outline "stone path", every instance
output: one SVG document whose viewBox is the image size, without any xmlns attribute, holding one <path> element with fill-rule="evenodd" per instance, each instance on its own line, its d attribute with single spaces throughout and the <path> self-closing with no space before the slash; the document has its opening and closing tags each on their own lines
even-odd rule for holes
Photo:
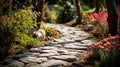
<svg viewBox="0 0 120 67">
<path fill-rule="evenodd" d="M 76 28 L 64 26 L 65 25 L 55 24 L 57 25 L 52 24 L 48 24 L 46 25 L 54 28 L 60 32 L 63 36 L 62 37 L 58 39 L 54 39 L 54 41 L 48 44 L 46 44 L 46 46 L 39 47 L 33 48 L 30 49 L 30 51 L 19 54 L 10 59 L 4 60 L 4 65 L 0 65 L 0 67 L 68 67 L 70 66 L 72 62 L 78 61 L 78 55 L 82 54 L 85 50 L 88 50 L 88 46 L 93 45 L 91 44 L 95 43 L 95 40 L 92 35 L 89 34 Z"/>
</svg>

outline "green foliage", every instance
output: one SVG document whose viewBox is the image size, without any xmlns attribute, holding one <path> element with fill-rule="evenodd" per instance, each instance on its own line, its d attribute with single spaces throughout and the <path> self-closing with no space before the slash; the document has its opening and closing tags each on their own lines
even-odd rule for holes
<svg viewBox="0 0 120 67">
<path fill-rule="evenodd" d="M 27 33 L 29 29 L 34 29 L 35 26 L 36 28 L 36 13 L 33 13 L 31 9 L 32 8 L 28 8 L 24 9 L 14 13 L 13 16 L 13 17 L 15 21 L 14 23 L 13 21 L 14 25 L 13 23 L 14 27 L 14 30 L 16 34 L 17 38 L 16 36 L 15 41 L 17 42 L 21 45 L 25 45 L 25 47 L 31 45 L 35 45 L 37 41 L 35 41 L 37 40 L 33 38 L 28 36 Z"/>
<path fill-rule="evenodd" d="M 8 13 L 10 14 L 1 16 L 0 21 L 0 31 L 1 29 L 0 36 L 0 53 L 2 53 L 1 56 L 2 54 L 3 58 L 6 53 L 7 55 L 10 50 L 14 50 L 14 48 L 12 48 L 16 45 L 18 45 L 20 46 L 16 48 L 21 49 L 21 47 L 26 48 L 32 47 L 32 46 L 36 45 L 36 44 L 38 40 L 35 38 L 33 38 L 27 35 L 28 30 L 30 29 L 34 29 L 34 28 L 36 25 L 36 13 L 32 12 L 31 7 L 30 7 L 28 8 L 27 8 L 20 10 L 16 12 L 10 12 Z"/>
<path fill-rule="evenodd" d="M 22 38 L 16 37 L 16 42 L 18 42 L 20 47 L 24 47 L 22 49 L 30 48 L 36 45 L 38 41 L 36 38 L 33 38 L 25 34 L 21 34 L 18 36 L 22 36 L 20 37 Z"/>
<path fill-rule="evenodd" d="M 119 64 L 120 60 L 119 56 L 120 56 L 119 50 L 115 49 L 112 49 L 109 53 L 101 51 L 98 52 L 100 56 L 100 61 L 99 62 L 97 61 L 96 60 L 95 67 L 117 67 Z"/>
<path fill-rule="evenodd" d="M 82 5 L 82 9 L 83 11 L 87 11 L 91 9 L 87 6 L 85 5 Z"/>
<path fill-rule="evenodd" d="M 1 22 L 0 20 L 0 53 L 1 57 L 5 57 L 7 54 L 8 56 L 8 50 L 12 47 L 13 41 L 14 43 L 15 33 L 13 31 L 13 27 L 10 26 L 5 23 L 3 25 L 2 21 L 5 20 L 3 21 L 7 20 L 4 18 L 0 18 Z M 4 58 L 0 58 L 2 59 Z"/>
<path fill-rule="evenodd" d="M 56 10 L 48 10 L 46 16 L 46 18 L 47 22 L 55 24 L 57 23 L 58 15 Z"/>
<path fill-rule="evenodd" d="M 94 58 L 98 59 L 95 61 L 95 67 L 119 67 L 120 65 L 119 66 L 120 59 L 119 55 L 120 57 L 120 47 L 119 42 L 120 44 L 119 39 L 120 41 L 120 35 L 113 36 L 109 35 L 109 37 L 101 41 L 100 41 L 93 45 L 93 54 Z"/>
<path fill-rule="evenodd" d="M 58 32 L 54 29 L 50 27 L 45 27 L 46 35 L 49 36 L 54 36 L 58 35 Z"/>
<path fill-rule="evenodd" d="M 54 28 L 48 27 L 46 26 L 44 22 L 42 22 L 41 25 L 41 29 L 44 29 L 46 33 L 46 35 L 47 37 L 52 36 L 57 36 L 59 34 L 58 31 L 57 32 Z"/>
<path fill-rule="evenodd" d="M 62 8 L 64 9 L 59 9 L 58 12 L 58 21 L 59 23 L 63 23 L 68 22 L 76 18 L 76 13 L 75 6 L 70 2 L 72 1 L 64 1 L 66 2 L 61 1 L 60 6 L 64 7 Z"/>
</svg>

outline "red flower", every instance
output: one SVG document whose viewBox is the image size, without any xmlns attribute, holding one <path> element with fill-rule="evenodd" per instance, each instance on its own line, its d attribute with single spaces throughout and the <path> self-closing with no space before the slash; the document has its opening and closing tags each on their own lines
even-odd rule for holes
<svg viewBox="0 0 120 67">
<path fill-rule="evenodd" d="M 110 42 L 108 41 L 105 42 L 107 43 L 105 44 L 110 45 Z"/>
<path fill-rule="evenodd" d="M 109 44 L 104 44 L 105 47 L 109 46 Z"/>
<path fill-rule="evenodd" d="M 104 49 L 104 46 L 100 45 L 99 44 L 98 48 L 103 49 Z"/>
</svg>

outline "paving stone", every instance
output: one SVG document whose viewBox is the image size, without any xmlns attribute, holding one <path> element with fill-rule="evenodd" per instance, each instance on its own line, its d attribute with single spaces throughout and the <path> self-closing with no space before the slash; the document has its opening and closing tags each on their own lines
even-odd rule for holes
<svg viewBox="0 0 120 67">
<path fill-rule="evenodd" d="M 87 50 L 88 48 L 89 47 L 81 46 L 71 46 L 67 45 L 69 46 L 64 46 L 64 48 L 73 49 L 83 50 Z"/>
<path fill-rule="evenodd" d="M 39 55 L 41 53 L 31 52 L 25 52 L 21 54 L 19 54 L 13 57 L 15 59 L 19 59 L 24 57 L 33 56 Z"/>
<path fill-rule="evenodd" d="M 92 46 L 93 42 L 90 40 L 82 40 L 81 43 L 87 44 L 91 44 Z"/>
<path fill-rule="evenodd" d="M 76 52 L 83 53 L 85 51 L 83 50 L 72 49 L 68 49 L 69 52 Z"/>
<path fill-rule="evenodd" d="M 61 48 L 62 49 L 58 49 L 57 52 L 60 53 L 67 53 L 69 51 L 67 49 Z"/>
<path fill-rule="evenodd" d="M 59 39 L 54 39 L 54 42 L 65 42 L 65 40 Z"/>
<path fill-rule="evenodd" d="M 61 53 L 61 55 L 71 55 L 76 56 L 80 54 L 79 52 L 64 52 L 66 53 Z"/>
<path fill-rule="evenodd" d="M 58 44 L 53 46 L 60 48 L 63 46 L 60 44 Z"/>
<path fill-rule="evenodd" d="M 39 57 L 51 57 L 49 56 L 60 55 L 58 53 L 43 53 L 38 56 Z"/>
<path fill-rule="evenodd" d="M 15 59 L 18 59 L 29 56 L 24 54 L 23 54 L 19 54 L 13 57 Z"/>
<path fill-rule="evenodd" d="M 55 50 L 41 50 L 40 53 L 57 53 L 57 51 Z"/>
<path fill-rule="evenodd" d="M 12 62 L 17 61 L 13 59 L 7 59 L 3 61 L 3 64 L 10 64 Z"/>
<path fill-rule="evenodd" d="M 76 56 L 68 55 L 61 55 L 57 56 L 51 56 L 52 59 L 64 60 L 65 61 L 72 62 L 77 60 L 77 57 Z"/>
<path fill-rule="evenodd" d="M 9 67 L 24 67 L 24 63 L 23 63 L 19 61 L 15 61 L 11 62 L 8 66 Z"/>
<path fill-rule="evenodd" d="M 40 64 L 34 63 L 30 63 L 26 65 L 24 66 L 26 67 L 41 67 Z"/>
<path fill-rule="evenodd" d="M 33 52 L 40 52 L 42 50 L 38 48 L 31 48 L 30 51 Z"/>
<path fill-rule="evenodd" d="M 43 67 L 55 67 L 64 66 L 62 65 L 66 66 L 71 64 L 65 61 L 59 60 L 48 60 L 48 61 L 41 64 L 40 66 Z"/>
<path fill-rule="evenodd" d="M 52 46 L 45 46 L 43 47 L 38 47 L 42 50 L 53 50 L 51 49 L 56 50 L 59 48 Z"/>
<path fill-rule="evenodd" d="M 24 63 L 21 62 L 13 59 L 6 59 L 8 60 L 4 60 L 3 63 L 5 65 L 1 65 L 0 67 L 24 67 Z"/>
<path fill-rule="evenodd" d="M 76 40 L 71 39 L 66 39 L 68 38 L 64 39 L 66 43 L 67 42 L 72 42 Z"/>
<path fill-rule="evenodd" d="M 24 62 L 25 63 L 40 63 L 44 61 L 45 61 L 49 60 L 45 57 L 36 58 L 34 57 L 25 57 L 17 60 Z"/>
<path fill-rule="evenodd" d="M 77 37 L 73 39 L 75 39 L 75 41 L 81 41 L 87 38 L 88 37 Z"/>
<path fill-rule="evenodd" d="M 94 45 L 90 43 L 88 44 L 79 44 L 76 46 L 81 46 L 88 47 L 92 45 Z"/>
<path fill-rule="evenodd" d="M 69 43 L 69 42 L 66 44 L 62 44 L 65 46 L 74 46 L 78 44 L 77 42 Z"/>
</svg>

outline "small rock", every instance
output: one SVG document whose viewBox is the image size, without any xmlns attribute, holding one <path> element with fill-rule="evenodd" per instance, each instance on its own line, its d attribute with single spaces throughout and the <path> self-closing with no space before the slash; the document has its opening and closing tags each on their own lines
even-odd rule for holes
<svg viewBox="0 0 120 67">
<path fill-rule="evenodd" d="M 33 32 L 38 38 L 45 38 L 46 37 L 46 33 L 45 30 L 41 29 L 38 30 Z"/>
<path fill-rule="evenodd" d="M 85 24 L 83 29 L 86 31 L 90 31 L 94 29 L 94 26 L 90 24 L 86 24 L 86 26 Z"/>
</svg>

